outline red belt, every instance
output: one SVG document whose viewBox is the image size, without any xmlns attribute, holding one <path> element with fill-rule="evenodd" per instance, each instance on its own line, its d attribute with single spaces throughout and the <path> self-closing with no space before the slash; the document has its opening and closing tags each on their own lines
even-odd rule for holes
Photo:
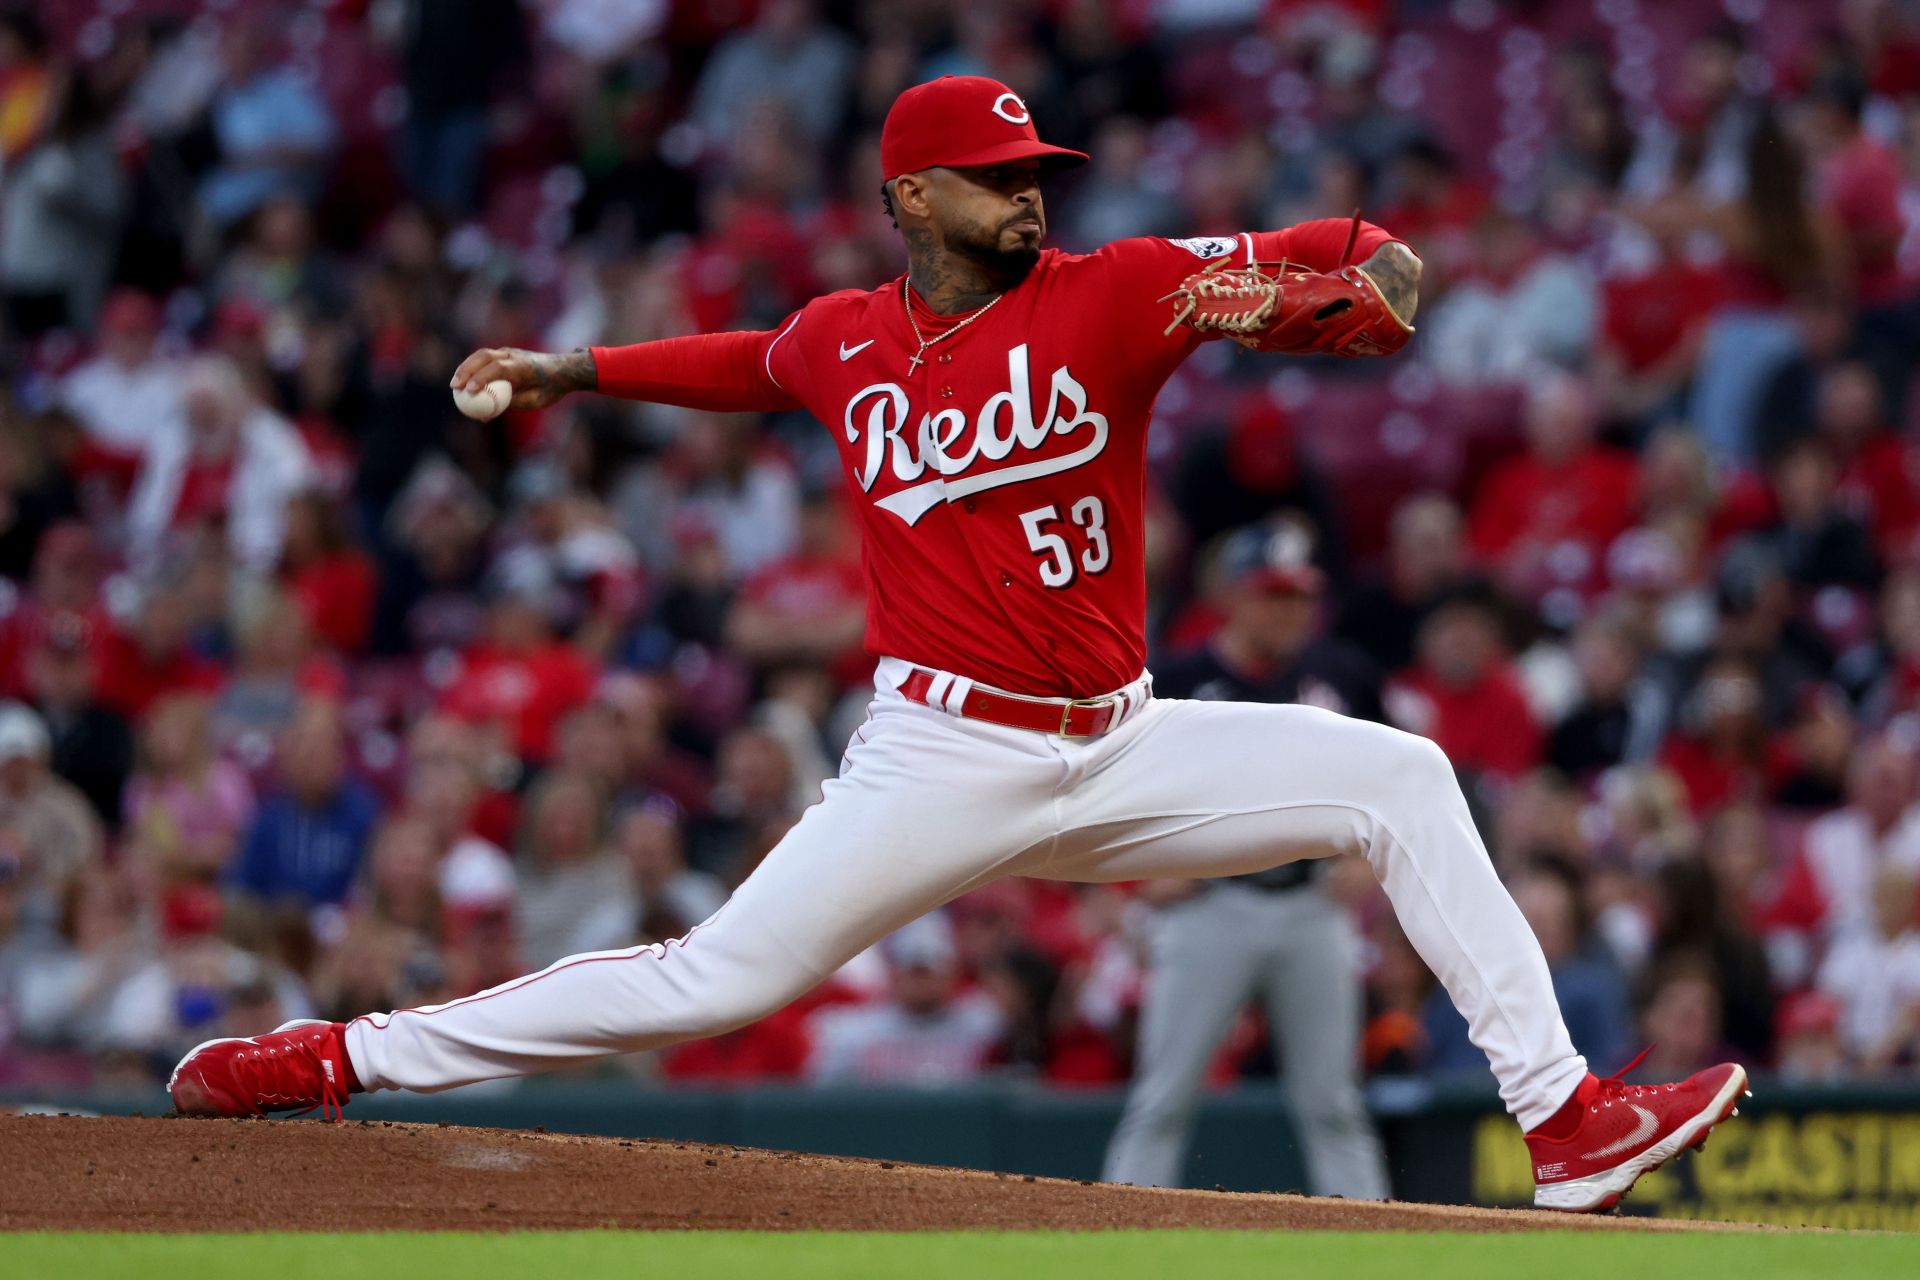
<svg viewBox="0 0 1920 1280">
<path fill-rule="evenodd" d="M 1052 699 L 1032 698 L 976 686 L 970 688 L 959 708 L 958 715 L 1005 726 L 1073 738 L 1098 737 L 1116 727 L 1128 708 L 1128 699 L 1119 693 L 1094 699 Z M 936 679 L 935 673 L 917 667 L 899 687 L 900 694 L 913 701 L 946 711 L 928 699 Z"/>
</svg>

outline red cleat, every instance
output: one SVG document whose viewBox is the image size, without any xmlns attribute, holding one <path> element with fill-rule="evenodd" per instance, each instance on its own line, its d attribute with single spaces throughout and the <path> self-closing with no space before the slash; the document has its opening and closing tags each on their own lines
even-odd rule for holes
<svg viewBox="0 0 1920 1280">
<path fill-rule="evenodd" d="M 1536 1180 L 1535 1207 L 1572 1212 L 1601 1212 L 1615 1207 L 1642 1175 L 1664 1164 L 1687 1148 L 1700 1149 L 1712 1128 L 1736 1112 L 1739 1098 L 1750 1095 L 1744 1068 L 1728 1062 L 1704 1070 L 1679 1083 L 1629 1086 L 1620 1079 L 1644 1058 L 1644 1052 L 1615 1077 L 1588 1079 L 1574 1096 L 1585 1103 L 1573 1132 L 1559 1137 L 1543 1137 L 1538 1130 L 1526 1135 Z"/>
<path fill-rule="evenodd" d="M 327 1117 L 338 1119 L 350 1093 L 360 1091 L 343 1045 L 344 1024 L 315 1020 L 295 1020 L 258 1037 L 216 1039 L 197 1046 L 177 1064 L 168 1085 L 176 1111 L 181 1115 L 235 1117 L 264 1115 L 272 1111 L 320 1108 Z"/>
</svg>

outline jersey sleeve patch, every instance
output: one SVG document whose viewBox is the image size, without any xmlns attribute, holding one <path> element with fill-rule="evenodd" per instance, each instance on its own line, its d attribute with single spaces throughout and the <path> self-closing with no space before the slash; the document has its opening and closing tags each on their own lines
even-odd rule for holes
<svg viewBox="0 0 1920 1280">
<path fill-rule="evenodd" d="M 1183 248 L 1202 260 L 1209 260 L 1226 256 L 1234 251 L 1240 241 L 1235 237 L 1211 236 L 1169 239 L 1169 243 Z"/>
</svg>

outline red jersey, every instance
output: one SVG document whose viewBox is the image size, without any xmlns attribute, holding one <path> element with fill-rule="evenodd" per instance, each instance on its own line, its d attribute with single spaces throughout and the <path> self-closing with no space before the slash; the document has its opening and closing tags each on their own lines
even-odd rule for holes
<svg viewBox="0 0 1920 1280">
<path fill-rule="evenodd" d="M 517 751 L 525 759 L 542 763 L 549 757 L 558 725 L 565 716 L 592 698 L 599 675 L 598 667 L 573 648 L 554 643 L 520 654 L 486 644 L 477 645 L 463 656 L 461 672 L 442 698 L 442 705 L 453 714 L 471 722 L 505 722 L 512 733 Z"/>
<path fill-rule="evenodd" d="M 871 292 L 845 291 L 817 299 L 768 332 L 712 335 L 594 351 L 602 393 L 728 411 L 807 410 L 828 427 L 839 450 L 862 537 L 868 601 L 867 649 L 1035 696 L 1091 696 L 1123 686 L 1141 674 L 1145 658 L 1144 520 L 1147 427 L 1158 389 L 1202 339 L 1184 327 L 1162 333 L 1172 313 L 1155 301 L 1214 259 L 1290 261 L 1323 271 L 1337 267 L 1351 222 L 1329 218 L 1274 232 L 1179 240 L 1129 239 L 1084 256 L 1046 249 L 1028 276 L 987 308 L 961 316 L 937 316 L 898 278 Z M 1393 237 L 1363 223 L 1352 257 L 1361 262 Z M 915 324 L 931 344 L 917 369 Z"/>
</svg>

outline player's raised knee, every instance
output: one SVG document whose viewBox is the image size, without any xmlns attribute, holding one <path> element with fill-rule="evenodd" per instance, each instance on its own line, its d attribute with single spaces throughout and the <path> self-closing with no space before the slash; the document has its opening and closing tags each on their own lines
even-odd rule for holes
<svg viewBox="0 0 1920 1280">
<path fill-rule="evenodd" d="M 1451 762 L 1441 748 L 1431 739 L 1384 725 L 1369 725 L 1373 731 L 1366 745 L 1370 776 L 1375 779 L 1382 797 L 1389 802 L 1429 803 L 1458 791 L 1458 781 Z"/>
</svg>

